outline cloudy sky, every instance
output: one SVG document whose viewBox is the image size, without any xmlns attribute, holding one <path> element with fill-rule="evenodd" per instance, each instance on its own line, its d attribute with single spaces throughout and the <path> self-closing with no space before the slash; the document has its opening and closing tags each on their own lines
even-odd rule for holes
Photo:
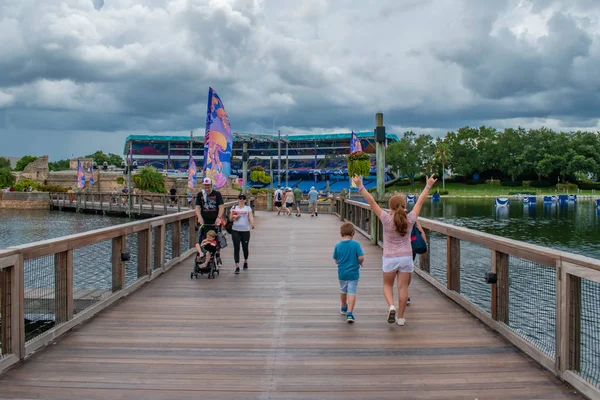
<svg viewBox="0 0 600 400">
<path fill-rule="evenodd" d="M 406 130 L 439 135 L 462 126 L 490 125 L 500 128 L 515 126 L 599 130 L 600 106 L 600 0 L 122 0 L 0 0 L 0 155 L 47 154 L 54 160 L 101 150 L 121 153 L 127 134 L 203 134 L 209 85 L 221 95 L 235 132 L 268 133 L 280 128 L 283 133 L 373 130 L 375 112 L 383 112 L 388 131 L 400 134 Z"/>
</svg>

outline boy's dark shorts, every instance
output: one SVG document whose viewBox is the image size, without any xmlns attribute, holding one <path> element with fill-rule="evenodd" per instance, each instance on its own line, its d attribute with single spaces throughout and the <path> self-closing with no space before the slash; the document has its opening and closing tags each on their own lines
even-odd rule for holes
<svg viewBox="0 0 600 400">
<path fill-rule="evenodd" d="M 282 202 L 280 201 L 276 201 L 275 204 L 276 207 L 280 207 L 282 206 Z"/>
</svg>

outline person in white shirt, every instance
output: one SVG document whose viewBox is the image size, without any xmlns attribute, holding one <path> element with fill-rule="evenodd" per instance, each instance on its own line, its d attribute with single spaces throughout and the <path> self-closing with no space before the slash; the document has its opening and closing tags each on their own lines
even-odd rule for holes
<svg viewBox="0 0 600 400">
<path fill-rule="evenodd" d="M 243 193 L 238 196 L 238 204 L 232 207 L 230 211 L 230 218 L 233 222 L 232 229 L 232 238 L 234 246 L 234 260 L 236 265 L 235 274 L 239 274 L 240 272 L 239 264 L 240 260 L 240 245 L 241 243 L 244 255 L 244 260 L 243 269 L 248 270 L 249 243 L 250 237 L 250 231 L 255 227 L 253 214 L 250 206 L 246 205 L 247 198 Z"/>
<path fill-rule="evenodd" d="M 275 208 L 277 209 L 278 213 L 279 216 L 281 211 L 283 199 L 283 187 L 281 186 L 275 191 L 274 196 Z"/>
<path fill-rule="evenodd" d="M 314 186 L 312 186 L 308 194 L 309 194 L 309 210 L 311 213 L 311 217 L 316 216 L 318 216 L 318 192 L 316 191 Z"/>
</svg>

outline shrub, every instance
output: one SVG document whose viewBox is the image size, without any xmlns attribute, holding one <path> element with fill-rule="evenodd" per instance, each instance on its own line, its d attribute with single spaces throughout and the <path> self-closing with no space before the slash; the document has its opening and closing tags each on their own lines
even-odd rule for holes
<svg viewBox="0 0 600 400">
<path fill-rule="evenodd" d="M 554 185 L 554 184 L 548 181 L 531 181 L 531 187 L 538 188 L 546 188 L 553 187 Z"/>
<path fill-rule="evenodd" d="M 248 188 L 249 192 L 253 195 L 256 195 L 260 193 L 268 193 L 269 191 L 269 189 L 267 188 Z M 241 192 L 241 189 L 240 190 Z"/>
<path fill-rule="evenodd" d="M 168 193 L 164 186 L 165 184 L 165 177 L 153 167 L 144 167 L 139 170 L 139 174 L 134 178 L 134 182 L 136 181 L 140 183 L 136 185 L 140 190 L 148 191 L 155 193 Z M 136 180 L 137 176 L 140 180 Z"/>
<path fill-rule="evenodd" d="M 499 186 L 501 185 L 501 181 L 496 179 L 489 179 L 485 181 L 485 184 L 493 186 Z"/>
<path fill-rule="evenodd" d="M 600 190 L 600 182 L 580 182 L 582 183 L 578 183 L 578 185 L 579 189 L 586 190 Z"/>
<path fill-rule="evenodd" d="M 56 193 L 64 193 L 68 192 L 71 188 L 69 187 L 63 187 L 59 185 L 42 185 L 39 187 L 39 191 L 45 192 Z"/>
<path fill-rule="evenodd" d="M 522 186 L 525 187 L 530 187 L 532 183 L 532 181 L 524 181 L 526 180 L 522 181 Z"/>
<path fill-rule="evenodd" d="M 271 180 L 270 175 L 266 174 L 263 170 L 255 169 L 257 170 L 252 170 L 250 174 L 250 180 L 254 182 L 258 182 L 263 184 L 267 184 L 271 182 Z"/>
<path fill-rule="evenodd" d="M 437 189 L 430 193 L 431 194 L 448 195 L 449 193 L 449 191 L 444 189 Z"/>
<path fill-rule="evenodd" d="M 11 172 L 10 168 L 0 168 L 0 188 L 11 187 L 15 184 L 16 179 L 12 173 Z"/>
<path fill-rule="evenodd" d="M 558 184 L 556 185 L 556 189 L 559 191 L 576 191 L 578 190 L 578 186 L 576 184 L 570 183 L 567 183 L 563 184 Z"/>
<path fill-rule="evenodd" d="M 519 195 L 517 194 L 526 195 L 535 195 L 538 193 L 534 190 L 510 190 L 509 193 L 509 195 Z"/>
<path fill-rule="evenodd" d="M 15 191 L 22 192 L 25 188 L 29 188 L 30 185 L 34 190 L 38 190 L 41 186 L 39 182 L 31 180 L 25 180 L 19 181 L 19 182 L 15 184 Z"/>
<path fill-rule="evenodd" d="M 522 186 L 522 182 L 520 181 L 503 181 L 501 184 L 501 186 L 506 187 L 518 187 Z"/>
<path fill-rule="evenodd" d="M 118 183 L 116 184 L 123 185 L 125 181 L 123 177 L 118 177 L 116 181 Z"/>
</svg>

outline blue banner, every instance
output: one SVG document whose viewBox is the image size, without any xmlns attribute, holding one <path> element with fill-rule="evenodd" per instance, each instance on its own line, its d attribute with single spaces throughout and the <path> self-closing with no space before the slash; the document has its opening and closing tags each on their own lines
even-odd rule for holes
<svg viewBox="0 0 600 400">
<path fill-rule="evenodd" d="M 77 171 L 77 188 L 79 189 L 83 189 L 85 185 L 86 178 L 85 177 L 85 173 L 80 160 L 78 158 Z"/>
<path fill-rule="evenodd" d="M 197 170 L 195 162 L 192 156 L 190 155 L 189 159 L 188 176 L 188 186 L 191 190 L 195 187 L 196 181 L 196 176 Z"/>
</svg>

